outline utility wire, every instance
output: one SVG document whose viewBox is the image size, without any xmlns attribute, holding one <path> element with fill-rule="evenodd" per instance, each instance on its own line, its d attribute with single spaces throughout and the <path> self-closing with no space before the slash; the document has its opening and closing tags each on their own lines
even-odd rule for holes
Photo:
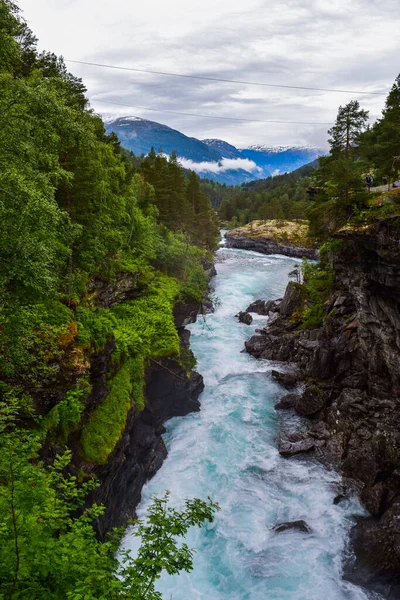
<svg viewBox="0 0 400 600">
<path fill-rule="evenodd" d="M 258 86 L 276 88 L 280 88 L 300 90 L 318 91 L 340 93 L 366 94 L 369 95 L 386 95 L 388 92 L 383 92 L 363 91 L 323 88 L 277 84 L 258 82 L 234 80 L 201 76 L 175 73 L 128 67 L 89 62 L 69 59 L 63 59 L 67 62 L 84 65 L 120 70 L 144 73 L 168 76 L 173 77 L 185 78 L 209 81 L 222 82 Z"/>
<path fill-rule="evenodd" d="M 237 121 L 253 123 L 295 124 L 308 125 L 332 125 L 334 122 L 312 122 L 294 121 L 272 120 L 264 120 L 240 118 L 217 116 L 208 114 L 192 113 L 180 112 L 178 111 L 164 110 L 132 105 L 97 99 L 92 97 L 88 99 L 92 102 L 99 102 L 118 106 L 122 106 L 135 109 L 179 115 L 199 117 L 216 119 L 233 121 Z"/>
</svg>

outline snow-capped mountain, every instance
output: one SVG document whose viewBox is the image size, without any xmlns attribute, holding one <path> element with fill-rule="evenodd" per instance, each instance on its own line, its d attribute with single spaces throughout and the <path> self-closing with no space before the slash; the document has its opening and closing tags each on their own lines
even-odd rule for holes
<svg viewBox="0 0 400 600">
<path fill-rule="evenodd" d="M 237 148 L 230 144 L 222 140 L 218 139 L 205 139 L 201 141 L 212 149 L 219 153 L 224 158 L 242 158 L 241 153 Z"/>
<path fill-rule="evenodd" d="M 205 139 L 201 141 L 196 138 L 189 137 L 180 132 L 162 124 L 133 116 L 127 116 L 111 120 L 107 119 L 105 123 L 107 132 L 116 132 L 123 146 L 138 155 L 147 154 L 153 146 L 157 153 L 159 150 L 168 155 L 175 151 L 182 166 L 196 171 L 200 176 L 232 185 L 263 178 L 280 173 L 292 171 L 307 163 L 311 162 L 324 152 L 320 149 L 307 146 L 296 147 L 283 146 L 254 145 L 241 149 L 219 139 Z"/>
</svg>

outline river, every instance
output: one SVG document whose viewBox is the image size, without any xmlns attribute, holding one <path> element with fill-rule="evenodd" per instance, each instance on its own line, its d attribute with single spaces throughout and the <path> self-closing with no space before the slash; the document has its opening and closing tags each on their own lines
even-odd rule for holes
<svg viewBox="0 0 400 600">
<path fill-rule="evenodd" d="M 274 365 L 268 361 L 258 361 L 243 352 L 244 342 L 265 321 L 265 317 L 256 317 L 251 326 L 240 324 L 234 315 L 257 298 L 272 299 L 282 296 L 288 280 L 288 273 L 300 261 L 280 256 L 266 256 L 251 252 L 221 247 L 217 254 L 217 275 L 212 282 L 220 302 L 215 313 L 190 325 L 192 348 L 197 358 L 197 369 L 204 377 L 205 389 L 201 396 L 201 412 L 169 420 L 164 438 L 169 454 L 163 466 L 143 490 L 143 499 L 137 514 L 142 517 L 153 495 L 161 496 L 169 488 L 172 503 L 180 507 L 186 497 L 211 498 L 222 506 L 213 524 L 191 531 L 187 538 L 188 544 L 196 549 L 193 572 L 163 577 L 157 586 L 166 600 L 358 600 L 376 597 L 343 580 L 341 570 L 347 535 L 355 515 L 364 514 L 356 498 L 334 505 L 335 485 L 340 479 L 338 475 L 307 456 L 285 459 L 281 457 L 277 449 L 277 435 L 281 418 L 273 408 L 277 399 L 287 392 L 271 379 L 270 372 Z M 271 530 L 276 523 L 304 519 L 312 529 L 310 534 L 292 531 L 276 533 Z M 124 546 L 134 548 L 134 540 L 127 534 Z"/>
</svg>

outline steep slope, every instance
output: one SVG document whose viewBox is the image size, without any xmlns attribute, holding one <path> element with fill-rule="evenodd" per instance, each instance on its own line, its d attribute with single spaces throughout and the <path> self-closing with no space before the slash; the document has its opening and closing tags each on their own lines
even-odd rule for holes
<svg viewBox="0 0 400 600">
<path fill-rule="evenodd" d="M 304 320 L 310 305 L 306 287 L 290 281 L 275 318 L 270 320 L 270 325 L 246 342 L 246 351 L 258 358 L 295 363 L 298 369 L 289 375 L 285 374 L 287 384 L 304 380 L 306 387 L 302 395 L 290 394 L 275 408 L 294 409 L 299 415 L 310 418 L 309 430 L 294 438 L 281 437 L 280 452 L 289 455 L 313 449 L 325 459 L 332 460 L 340 467 L 344 475 L 354 481 L 362 502 L 373 518 L 360 520 L 353 529 L 351 537 L 356 559 L 346 565 L 345 574 L 352 582 L 370 586 L 388 598 L 397 598 L 400 587 L 400 481 L 399 477 L 400 457 L 400 370 L 399 366 L 400 336 L 400 266 L 399 247 L 400 233 L 398 218 L 338 231 L 328 255 L 336 283 L 330 287 L 322 307 L 322 324 Z M 337 502 L 343 501 L 352 490 L 351 483 L 349 489 L 338 491 Z"/>
<path fill-rule="evenodd" d="M 205 139 L 201 141 L 212 149 L 219 153 L 223 158 L 242 158 L 241 151 L 234 146 L 222 140 L 218 139 Z"/>
<path fill-rule="evenodd" d="M 207 145 L 195 138 L 188 137 L 180 132 L 162 124 L 136 117 L 126 116 L 105 124 L 107 132 L 115 132 L 123 145 L 137 155 L 144 154 L 148 154 L 153 146 L 157 152 L 161 148 L 165 154 L 170 154 L 175 150 L 178 155 L 198 162 L 203 161 L 218 161 L 221 157 L 220 153 L 215 151 Z"/>
</svg>

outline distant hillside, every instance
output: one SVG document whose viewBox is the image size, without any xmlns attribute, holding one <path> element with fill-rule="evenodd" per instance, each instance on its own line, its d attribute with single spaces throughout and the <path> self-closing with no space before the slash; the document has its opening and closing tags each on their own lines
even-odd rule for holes
<svg viewBox="0 0 400 600">
<path fill-rule="evenodd" d="M 153 146 L 157 153 L 161 149 L 168 156 L 175 150 L 183 167 L 193 170 L 201 177 L 229 185 L 236 185 L 265 178 L 269 176 L 292 171 L 305 164 L 310 162 L 323 153 L 321 149 L 309 147 L 293 147 L 283 146 L 275 147 L 256 145 L 243 149 L 238 148 L 220 139 L 208 139 L 200 140 L 186 135 L 165 125 L 136 117 L 126 116 L 106 123 L 107 132 L 116 132 L 123 146 L 137 155 L 147 155 Z"/>
<path fill-rule="evenodd" d="M 307 189 L 312 183 L 311 177 L 318 165 L 318 159 L 290 173 L 268 178 L 262 180 L 249 182 L 235 187 L 224 186 L 212 181 L 203 181 L 202 186 L 203 190 L 208 194 L 222 221 L 226 222 L 231 227 L 243 226 L 252 221 L 256 220 L 285 219 L 290 221 L 306 219 L 309 202 L 307 195 Z"/>
</svg>

